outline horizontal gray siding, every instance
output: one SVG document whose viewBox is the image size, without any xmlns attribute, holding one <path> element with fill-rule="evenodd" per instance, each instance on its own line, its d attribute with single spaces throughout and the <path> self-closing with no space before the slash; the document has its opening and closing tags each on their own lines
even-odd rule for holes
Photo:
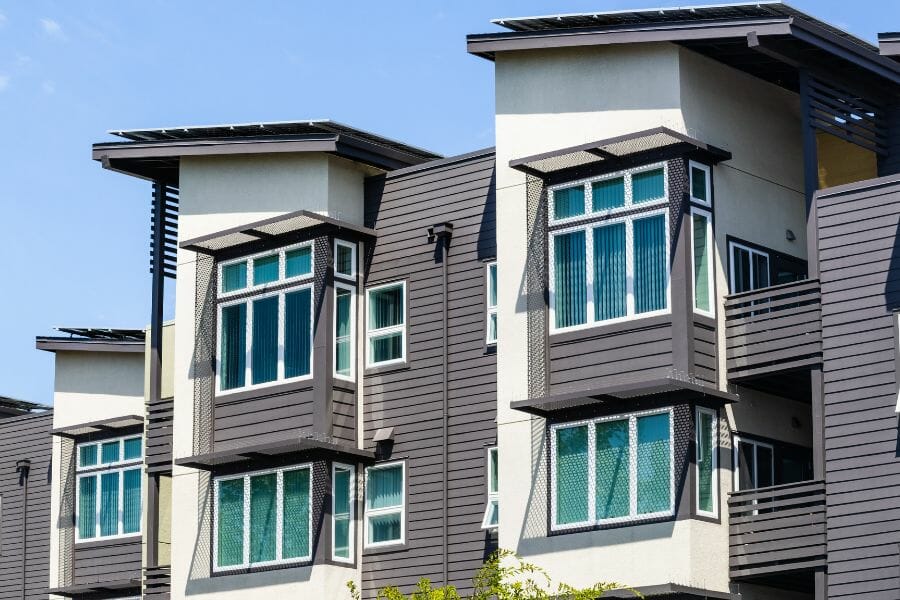
<svg viewBox="0 0 900 600">
<path fill-rule="evenodd" d="M 89 585 L 104 582 L 111 582 L 135 579 L 140 580 L 142 563 L 141 550 L 141 537 L 134 537 L 123 541 L 97 542 L 75 545 L 73 580 L 74 585 Z"/>
<path fill-rule="evenodd" d="M 305 383 L 303 387 L 294 387 L 292 391 L 265 392 L 261 390 L 245 394 L 218 397 L 215 404 L 214 415 L 214 429 L 215 449 L 218 450 L 266 442 L 289 437 L 296 437 L 301 429 L 311 430 L 313 426 L 314 408 L 313 388 Z"/>
<path fill-rule="evenodd" d="M 897 237 L 900 214 L 900 178 L 894 177 L 821 194 L 817 202 L 821 284 L 827 510 L 828 598 L 897 598 L 900 593 L 900 461 L 897 454 L 897 429 L 894 325 L 891 311 L 900 307 L 900 248 Z"/>
<path fill-rule="evenodd" d="M 379 232 L 368 275 L 368 285 L 399 278 L 407 279 L 409 314 L 409 368 L 365 377 L 365 429 L 368 447 L 372 447 L 371 437 L 380 427 L 394 427 L 393 458 L 406 458 L 408 471 L 407 545 L 399 550 L 364 555 L 362 576 L 364 597 L 372 598 L 377 587 L 399 585 L 407 592 L 422 576 L 443 583 L 443 533 L 442 520 L 443 472 L 442 419 L 443 415 L 442 374 L 444 343 L 448 349 L 448 582 L 465 591 L 483 559 L 494 547 L 491 537 L 479 528 L 486 502 L 486 448 L 496 441 L 496 356 L 485 348 L 485 260 L 495 257 L 494 202 L 493 196 L 494 156 L 490 154 L 370 182 L 366 221 Z M 427 227 L 449 221 L 454 227 L 448 262 L 448 337 L 442 338 L 442 269 L 433 244 L 427 242 Z"/>
<path fill-rule="evenodd" d="M 693 324 L 694 350 L 694 376 L 704 382 L 717 386 L 716 328 L 714 319 L 702 319 L 695 316 Z"/>
<path fill-rule="evenodd" d="M 145 462 L 149 469 L 171 471 L 172 451 L 172 441 L 174 410 L 174 398 L 166 398 L 148 405 L 147 413 Z"/>
<path fill-rule="evenodd" d="M 52 412 L 0 419 L 0 496 L 2 503 L 0 514 L 0 600 L 36 600 L 46 598 L 49 580 L 50 508 L 50 466 L 52 451 Z M 31 460 L 25 527 L 26 540 L 23 590 L 23 552 L 22 541 L 25 494 L 16 469 L 16 462 L 24 459 Z"/>
<path fill-rule="evenodd" d="M 332 436 L 339 441 L 356 446 L 357 439 L 356 424 L 357 410 L 355 392 L 334 389 L 332 396 L 332 409 L 333 413 Z"/>
<path fill-rule="evenodd" d="M 591 391 L 614 385 L 670 376 L 673 366 L 672 349 L 673 351 L 671 316 L 665 315 L 567 333 L 551 335 L 549 346 L 550 370 L 550 394 L 578 391 Z"/>
</svg>

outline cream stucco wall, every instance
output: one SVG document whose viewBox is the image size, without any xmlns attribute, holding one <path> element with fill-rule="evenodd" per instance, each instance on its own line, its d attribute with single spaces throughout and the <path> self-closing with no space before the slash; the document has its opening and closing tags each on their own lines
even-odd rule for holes
<svg viewBox="0 0 900 600">
<path fill-rule="evenodd" d="M 722 592 L 729 592 L 727 518 L 720 524 L 691 519 L 551 537 L 546 536 L 547 495 L 542 421 L 509 409 L 509 402 L 527 397 L 527 332 L 525 287 L 526 209 L 525 176 L 507 166 L 511 159 L 664 125 L 733 152 L 733 159 L 714 168 L 717 263 L 717 289 L 720 299 L 727 293 L 725 239 L 729 234 L 802 257 L 805 253 L 805 218 L 802 189 L 798 103 L 795 95 L 725 67 L 685 49 L 667 43 L 498 53 L 496 60 L 497 239 L 499 272 L 498 431 L 503 508 L 500 518 L 500 546 L 516 550 L 560 580 L 586 585 L 597 580 L 617 580 L 636 587 L 673 583 Z M 722 412 L 720 441 L 729 452 L 733 428 L 809 445 L 808 407 L 747 391 L 748 402 Z M 720 467 L 720 508 L 732 487 L 731 474 Z M 797 236 L 795 243 L 786 242 L 784 229 L 791 228 Z M 791 416 L 799 417 L 801 428 L 792 427 Z"/>
<path fill-rule="evenodd" d="M 116 352 L 80 352 L 58 351 L 55 360 L 54 409 L 54 429 L 124 416 L 144 414 L 144 353 Z"/>
</svg>

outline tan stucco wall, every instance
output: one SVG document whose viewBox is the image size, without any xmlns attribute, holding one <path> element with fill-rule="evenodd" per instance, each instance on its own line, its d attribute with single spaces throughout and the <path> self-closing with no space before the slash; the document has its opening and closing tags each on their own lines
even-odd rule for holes
<svg viewBox="0 0 900 600">
<path fill-rule="evenodd" d="M 54 429 L 123 416 L 144 414 L 144 353 L 96 352 L 61 352 L 56 352 L 54 395 Z"/>
<path fill-rule="evenodd" d="M 161 393 L 160 397 L 164 399 L 173 397 L 174 393 L 174 376 L 173 372 L 174 362 L 175 325 L 174 321 L 170 321 L 163 324 L 162 347 L 161 382 Z M 146 350 L 145 354 L 144 381 L 144 390 L 145 396 L 149 398 L 149 379 L 150 375 L 149 370 L 151 339 L 151 331 L 149 326 L 145 331 L 146 336 L 145 345 Z"/>
</svg>

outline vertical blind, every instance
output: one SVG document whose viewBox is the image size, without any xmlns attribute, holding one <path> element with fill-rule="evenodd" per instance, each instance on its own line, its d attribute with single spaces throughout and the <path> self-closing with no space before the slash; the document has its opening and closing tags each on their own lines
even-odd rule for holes
<svg viewBox="0 0 900 600">
<path fill-rule="evenodd" d="M 375 289 L 368 292 L 368 305 L 369 309 L 368 326 L 370 332 L 375 332 L 369 337 L 370 353 L 369 359 L 371 363 L 376 363 L 403 358 L 403 332 L 400 328 L 379 334 L 377 330 L 402 327 L 405 322 L 404 289 L 402 283 Z"/>
<path fill-rule="evenodd" d="M 658 168 L 652 170 L 636 173 L 632 176 L 633 194 L 633 203 L 640 203 L 663 198 L 665 195 L 664 168 Z"/>
<path fill-rule="evenodd" d="M 556 488 L 557 524 L 581 523 L 589 520 L 589 512 L 588 499 L 589 495 L 588 480 L 589 451 L 588 442 L 588 425 L 559 429 L 556 433 Z"/>
<path fill-rule="evenodd" d="M 234 263 L 236 264 L 225 265 L 222 270 L 223 274 L 222 292 L 229 292 L 245 288 L 247 285 L 247 266 L 246 262 Z"/>
<path fill-rule="evenodd" d="M 639 417 L 637 423 L 637 514 L 645 514 L 668 511 L 670 507 L 671 491 L 670 430 L 668 413 Z"/>
<path fill-rule="evenodd" d="M 585 206 L 585 191 L 583 186 L 580 185 L 568 188 L 555 190 L 553 194 L 553 215 L 556 220 L 563 219 L 584 214 Z"/>
<path fill-rule="evenodd" d="M 367 516 L 368 526 L 368 543 L 380 543 L 400 540 L 402 535 L 401 530 L 402 507 L 404 502 L 403 495 L 403 479 L 404 475 L 402 464 L 388 467 L 374 468 L 368 470 L 366 489 L 366 505 L 367 511 L 377 511 Z"/>
<path fill-rule="evenodd" d="M 624 177 L 617 177 L 617 178 L 594 182 L 592 184 L 592 209 L 596 212 L 608 210 L 625 206 L 625 182 Z"/>
<path fill-rule="evenodd" d="M 353 295 L 352 290 L 345 288 L 335 288 L 335 372 L 340 375 L 347 376 L 351 375 L 351 345 L 353 341 L 351 320 Z"/>
<path fill-rule="evenodd" d="M 142 474 L 141 469 L 131 469 L 123 472 L 123 491 L 122 534 L 136 533 L 140 531 L 141 507 L 141 494 L 142 492 L 141 481 Z"/>
<path fill-rule="evenodd" d="M 711 284 L 709 275 L 710 259 L 710 241 L 707 234 L 708 226 L 708 220 L 705 215 L 693 212 L 692 217 L 693 241 L 694 307 L 702 311 L 709 312 L 711 308 L 710 299 Z"/>
<path fill-rule="evenodd" d="M 595 320 L 599 321 L 626 316 L 626 238 L 625 223 L 619 223 L 594 229 L 594 267 L 595 271 L 594 286 Z"/>
<path fill-rule="evenodd" d="M 312 271 L 312 250 L 310 246 L 305 246 L 285 252 L 285 277 L 288 278 L 310 274 Z"/>
<path fill-rule="evenodd" d="M 265 383 L 273 381 L 277 378 L 278 356 L 278 321 L 279 317 L 278 296 L 271 296 L 253 301 L 252 336 L 252 356 L 251 360 L 252 372 L 251 380 L 253 384 Z"/>
<path fill-rule="evenodd" d="M 711 413 L 699 410 L 697 422 L 697 459 L 698 481 L 698 509 L 705 512 L 714 512 L 714 496 L 716 492 L 713 487 L 713 478 L 715 443 L 714 444 L 713 429 L 714 418 Z"/>
<path fill-rule="evenodd" d="M 334 542 L 333 553 L 336 558 L 350 559 L 351 491 L 352 482 L 351 469 L 342 467 L 335 467 L 333 482 L 333 534 Z"/>
<path fill-rule="evenodd" d="M 278 254 L 257 258 L 253 260 L 253 281 L 254 285 L 260 285 L 273 282 L 279 280 L 279 264 L 280 258 Z"/>
<path fill-rule="evenodd" d="M 630 511 L 630 498 L 629 475 L 630 462 L 629 441 L 629 419 L 600 422 L 596 424 L 596 457 L 595 470 L 596 492 L 596 519 L 607 519 L 627 516 Z"/>
<path fill-rule="evenodd" d="M 94 475 L 90 477 L 83 477 L 79 479 L 78 521 L 79 539 L 89 539 L 96 536 L 97 523 L 96 519 L 97 503 L 97 479 Z"/>
<path fill-rule="evenodd" d="M 285 320 L 284 331 L 285 349 L 284 364 L 285 378 L 291 378 L 311 374 L 311 337 L 312 333 L 311 310 L 312 294 L 311 289 L 308 288 L 285 294 Z"/>
<path fill-rule="evenodd" d="M 569 327 L 586 323 L 586 236 L 584 230 L 554 236 L 554 248 L 555 320 L 557 328 Z"/>
<path fill-rule="evenodd" d="M 275 473 L 250 477 L 250 564 L 276 560 L 276 532 L 277 516 L 276 511 L 277 477 Z"/>
<path fill-rule="evenodd" d="M 307 557 L 311 555 L 310 542 L 310 505 L 311 483 L 310 468 L 283 472 L 283 520 L 285 524 L 283 528 L 282 539 L 282 559 Z"/>
<path fill-rule="evenodd" d="M 664 215 L 651 216 L 633 221 L 634 233 L 634 247 L 635 313 L 642 313 L 665 309 L 667 302 L 667 274 L 668 270 L 665 225 L 666 221 Z"/>
<path fill-rule="evenodd" d="M 222 567 L 239 565 L 243 563 L 243 540 L 244 482 L 242 478 L 233 480 L 223 481 L 218 483 L 217 514 L 218 521 L 217 534 L 217 566 Z"/>
<path fill-rule="evenodd" d="M 221 339 L 220 361 L 221 365 L 220 384 L 222 390 L 244 387 L 245 381 L 246 326 L 246 304 L 231 305 L 221 309 Z"/>
</svg>

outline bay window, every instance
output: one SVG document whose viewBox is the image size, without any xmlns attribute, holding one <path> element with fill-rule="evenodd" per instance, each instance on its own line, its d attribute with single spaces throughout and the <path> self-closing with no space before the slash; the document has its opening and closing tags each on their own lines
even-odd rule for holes
<svg viewBox="0 0 900 600">
<path fill-rule="evenodd" d="M 311 376 L 313 322 L 312 283 L 304 281 L 312 278 L 312 245 L 306 244 L 220 264 L 219 318 L 218 391 L 223 392 Z M 297 285 L 288 285 L 297 280 Z"/>
<path fill-rule="evenodd" d="M 713 248 L 712 224 L 710 212 L 691 207 L 692 254 L 694 311 L 714 317 L 715 310 L 714 287 L 714 262 L 712 258 Z"/>
<path fill-rule="evenodd" d="M 337 378 L 353 380 L 355 371 L 355 303 L 356 299 L 355 288 L 335 282 L 334 289 L 334 373 Z"/>
<path fill-rule="evenodd" d="M 341 562 L 352 562 L 353 560 L 355 481 L 355 467 L 348 465 L 344 465 L 335 463 L 332 468 L 332 559 Z"/>
<path fill-rule="evenodd" d="M 698 514 L 714 517 L 718 516 L 718 474 L 717 470 L 718 436 L 716 411 L 698 406 L 696 414 L 696 441 L 697 488 L 696 492 L 697 502 L 696 510 Z"/>
<path fill-rule="evenodd" d="M 76 529 L 78 541 L 120 537 L 139 534 L 141 530 L 143 441 L 141 436 L 129 436 L 95 442 L 81 443 L 76 446 Z"/>
<path fill-rule="evenodd" d="M 574 423 L 559 424 L 551 427 L 551 529 L 560 530 L 674 515 L 673 434 L 671 409 L 655 411 L 607 417 Z"/>
<path fill-rule="evenodd" d="M 405 542 L 405 464 L 401 462 L 373 466 L 366 469 L 365 536 L 366 547 L 374 547 L 401 543 Z"/>
<path fill-rule="evenodd" d="M 403 362 L 406 358 L 406 281 L 375 286 L 366 290 L 368 311 L 366 339 L 367 347 L 367 366 L 373 366 Z"/>
<path fill-rule="evenodd" d="M 214 485 L 214 533 L 213 548 L 214 572 L 261 566 L 309 561 L 311 557 L 312 506 L 311 502 L 312 468 L 308 464 L 267 471 L 216 478 Z"/>
</svg>

